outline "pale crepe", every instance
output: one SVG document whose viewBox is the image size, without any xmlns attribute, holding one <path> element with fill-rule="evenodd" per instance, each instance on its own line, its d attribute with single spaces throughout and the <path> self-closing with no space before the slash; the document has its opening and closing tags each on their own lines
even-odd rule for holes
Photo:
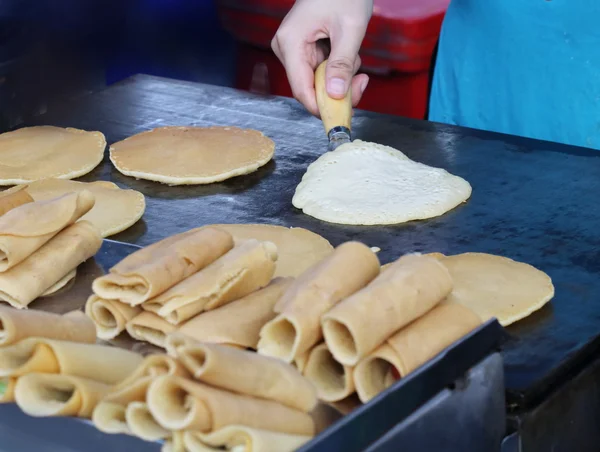
<svg viewBox="0 0 600 452">
<path fill-rule="evenodd" d="M 92 379 L 110 385 L 120 382 L 135 370 L 142 360 L 141 355 L 119 348 L 94 344 L 79 343 L 33 337 L 22 340 L 15 344 L 0 348 L 0 377 L 19 377 L 33 372 L 48 373 L 58 373 Z"/>
<path fill-rule="evenodd" d="M 247 295 L 268 285 L 274 273 L 277 257 L 277 251 L 275 245 L 269 242 L 262 242 L 252 239 L 243 242 L 202 270 L 186 279 L 162 294 L 145 303 L 144 308 L 156 312 L 172 324 L 176 325 L 202 312 L 217 308 Z"/>
<path fill-rule="evenodd" d="M 293 282 L 293 278 L 276 278 L 266 287 L 256 291 L 240 299 L 213 310 L 202 313 L 186 322 L 179 328 L 178 332 L 202 342 L 226 344 L 256 349 L 259 339 L 259 334 L 262 327 L 276 316 L 274 308 L 277 301 Z"/>
<path fill-rule="evenodd" d="M 143 311 L 139 306 L 131 306 L 116 300 L 106 300 L 101 298 L 96 295 L 91 295 L 88 299 L 85 306 L 85 313 L 94 323 L 98 338 L 105 340 L 113 339 L 126 329 L 126 324 Z"/>
<path fill-rule="evenodd" d="M 354 371 L 355 386 L 361 401 L 365 403 L 390 386 L 396 381 L 394 370 L 399 374 L 400 378 L 404 377 L 441 352 L 447 347 L 479 326 L 481 322 L 477 315 L 467 308 L 457 304 L 441 304 L 436 307 L 392 336 L 381 346 L 357 365 Z"/>
<path fill-rule="evenodd" d="M 33 202 L 34 200 L 25 190 L 26 186 L 19 186 L 19 187 L 1 192 L 0 193 L 0 216 L 17 207 L 21 205 Z"/>
<path fill-rule="evenodd" d="M 294 367 L 279 360 L 259 355 L 253 352 L 238 349 L 216 344 L 198 343 L 193 345 L 185 345 L 178 347 L 171 347 L 175 357 L 179 360 L 196 380 L 227 390 L 238 393 L 278 402 L 291 408 L 305 412 L 309 412 L 314 409 L 317 403 L 316 391 L 312 384 Z"/>
<path fill-rule="evenodd" d="M 464 202 L 470 197 L 472 189 L 468 182 L 441 169 L 431 167 L 411 160 L 398 150 L 373 143 L 357 140 L 339 147 L 334 151 L 325 153 L 309 166 L 296 190 L 292 203 L 306 214 L 327 222 L 343 224 L 364 225 L 394 224 L 440 216 Z"/>
<path fill-rule="evenodd" d="M 142 249 L 128 256 L 116 265 L 110 269 L 110 273 L 99 278 L 94 281 L 92 286 L 94 293 L 105 299 L 114 299 L 133 305 L 138 305 L 162 293 L 194 273 L 210 264 L 233 248 L 234 244 L 233 239 L 227 232 L 209 228 L 204 229 L 195 229 L 169 237 Z"/>
<path fill-rule="evenodd" d="M 326 239 L 317 234 L 302 228 L 288 227 L 266 224 L 217 224 L 209 226 L 229 232 L 237 243 L 244 240 L 253 239 L 272 242 L 276 245 L 278 254 L 277 264 L 274 277 L 297 277 L 309 268 L 331 254 L 333 247 Z"/>
<path fill-rule="evenodd" d="M 103 241 L 97 230 L 89 222 L 79 221 L 63 230 L 47 243 L 18 265 L 5 272 L 0 274 L 0 299 L 6 301 L 14 307 L 22 309 L 45 292 L 79 265 L 97 253 Z"/>
<path fill-rule="evenodd" d="M 132 434 L 147 441 L 156 441 L 171 437 L 171 432 L 160 425 L 154 418 L 150 412 L 146 403 L 144 402 L 136 401 L 127 405 L 125 413 L 125 420 Z"/>
<path fill-rule="evenodd" d="M 221 181 L 237 176 L 254 172 L 273 158 L 275 143 L 258 131 L 233 127 L 162 127 L 143 132 L 111 145 L 110 150 L 110 159 L 119 172 L 132 177 L 160 182 L 171 185 L 194 184 L 207 184 Z"/>
<path fill-rule="evenodd" d="M 153 416 L 163 427 L 175 430 L 196 430 L 206 433 L 226 426 L 239 424 L 278 432 L 302 435 L 314 435 L 314 425 L 311 417 L 307 414 L 274 402 L 229 392 L 189 380 L 170 376 L 161 376 L 152 382 L 147 393 L 147 402 Z"/>
<path fill-rule="evenodd" d="M 329 349 L 337 361 L 347 366 L 354 366 L 363 358 L 373 351 L 394 333 L 430 310 L 444 299 L 452 291 L 452 280 L 448 271 L 443 264 L 433 257 L 412 254 L 404 256 L 387 268 L 366 287 L 336 305 L 321 318 L 324 337 Z"/>
<path fill-rule="evenodd" d="M 275 309 L 280 314 L 261 329 L 258 347 L 259 353 L 279 358 L 290 363 L 321 341 L 322 337 L 321 324 L 321 316 L 339 302 L 365 286 L 378 275 L 380 267 L 378 258 L 367 246 L 357 242 L 348 242 L 336 248 L 332 254 L 308 270 L 294 281 L 278 302 Z"/>
<path fill-rule="evenodd" d="M 41 294 L 40 297 L 50 297 L 58 294 L 60 291 L 67 290 L 71 287 L 74 282 L 77 273 L 77 269 L 73 269 L 67 274 L 57 282 Z"/>
<path fill-rule="evenodd" d="M 238 452 L 293 452 L 312 438 L 308 436 L 292 435 L 250 428 L 245 426 L 235 425 L 231 425 L 210 433 L 206 434 L 191 431 L 183 433 L 183 441 L 187 452 L 233 451 Z"/>
<path fill-rule="evenodd" d="M 95 407 L 109 390 L 109 385 L 94 380 L 68 375 L 58 375 L 38 373 L 32 373 L 18 378 L 15 388 L 15 400 L 20 409 L 28 415 L 37 417 L 58 416 L 72 416 L 86 418 L 90 418 Z"/>
<path fill-rule="evenodd" d="M 164 349 L 165 345 L 166 336 L 170 333 L 176 330 L 175 326 L 165 320 L 161 317 L 154 313 L 145 311 L 136 316 L 126 324 L 126 329 L 129 335 L 134 339 L 148 342 Z"/>
<path fill-rule="evenodd" d="M 39 337 L 85 343 L 96 343 L 96 333 L 93 322 L 84 314 L 78 310 L 62 315 L 36 310 L 19 310 L 5 306 L 0 306 L 0 346 L 7 346 L 29 337 Z"/>
<path fill-rule="evenodd" d="M 0 272 L 4 272 L 23 261 L 68 226 L 73 224 L 94 206 L 94 197 L 88 190 L 80 193 L 70 193 L 51 200 L 28 203 L 11 210 L 0 218 Z"/>
<path fill-rule="evenodd" d="M 302 372 L 305 377 L 316 387 L 319 399 L 328 402 L 338 402 L 345 399 L 355 392 L 353 376 L 353 367 L 343 365 L 337 362 L 328 348 L 326 344 L 322 343 L 313 348 L 309 353 L 308 358 Z"/>
<path fill-rule="evenodd" d="M 454 289 L 448 297 L 446 303 L 456 303 L 466 306 L 478 315 L 484 322 L 492 318 L 497 318 L 501 325 L 506 326 L 523 319 L 541 308 L 554 297 L 554 288 L 551 278 L 545 273 L 530 265 L 512 260 L 508 258 L 484 253 L 467 253 L 458 255 L 445 257 L 438 254 L 437 256 L 448 269 L 454 282 Z"/>
<path fill-rule="evenodd" d="M 79 192 L 86 190 L 92 193 L 95 199 L 95 206 L 81 218 L 88 221 L 97 227 L 103 237 L 114 235 L 127 229 L 137 222 L 143 215 L 146 207 L 144 195 L 138 191 L 121 189 L 114 183 L 103 181 L 97 181 L 88 183 L 59 179 L 45 179 L 14 188 L 7 191 L 23 188 L 36 201 L 48 200 L 72 192 Z"/>
<path fill-rule="evenodd" d="M 99 132 L 89 132 L 72 128 L 62 128 L 50 126 L 37 126 L 24 128 L 0 135 L 0 185 L 13 185 L 26 183 L 47 178 L 73 179 L 85 175 L 91 171 L 102 161 L 106 142 L 104 135 Z"/>
</svg>

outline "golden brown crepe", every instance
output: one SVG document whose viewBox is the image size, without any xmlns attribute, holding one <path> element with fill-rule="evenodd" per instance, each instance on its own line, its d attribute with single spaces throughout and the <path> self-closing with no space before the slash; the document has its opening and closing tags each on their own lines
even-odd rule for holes
<svg viewBox="0 0 600 452">
<path fill-rule="evenodd" d="M 7 346 L 29 337 L 38 337 L 85 343 L 96 343 L 96 334 L 94 324 L 81 311 L 75 311 L 62 315 L 36 310 L 19 310 L 5 306 L 0 306 L 0 346 Z"/>
<path fill-rule="evenodd" d="M 110 385 L 120 382 L 133 372 L 142 360 L 141 356 L 127 350 L 109 346 L 71 342 L 39 338 L 26 338 L 15 344 L 0 348 L 0 377 L 21 376 L 32 372 L 62 374 L 92 379 Z"/>
<path fill-rule="evenodd" d="M 17 404 L 22 411 L 31 416 L 41 417 L 54 416 L 72 416 L 86 418 L 90 418 L 96 405 L 109 390 L 109 385 L 94 380 L 68 375 L 36 373 L 32 373 L 18 378 L 15 388 L 15 399 Z"/>
<path fill-rule="evenodd" d="M 154 310 L 159 307 L 156 312 L 172 324 L 176 325 L 204 311 L 214 309 L 245 296 L 268 285 L 274 273 L 277 256 L 276 246 L 269 242 L 260 242 L 256 240 L 247 240 L 202 270 L 173 287 L 164 293 L 146 303 L 145 309 Z"/>
<path fill-rule="evenodd" d="M 368 284 L 379 272 L 379 262 L 377 256 L 366 246 L 357 242 L 349 242 L 340 246 L 327 258 L 301 275 L 284 294 L 275 307 L 280 314 L 262 328 L 258 345 L 258 353 L 279 358 L 290 363 L 321 341 L 322 337 L 320 317 L 340 301 Z"/>
<path fill-rule="evenodd" d="M 282 294 L 293 282 L 293 278 L 275 278 L 267 287 L 258 290 L 240 299 L 213 310 L 202 313 L 183 324 L 177 331 L 201 342 L 237 345 L 246 348 L 256 349 L 258 344 L 260 328 L 277 315 L 273 310 L 275 304 Z"/>
<path fill-rule="evenodd" d="M 168 238 L 133 253 L 111 268 L 110 273 L 95 280 L 93 284 L 93 292 L 102 298 L 118 300 L 131 305 L 138 305 L 164 292 L 171 287 L 210 264 L 233 247 L 233 238 L 226 232 L 214 229 L 207 228 L 191 230 Z"/>
<path fill-rule="evenodd" d="M 132 434 L 147 441 L 156 441 L 170 437 L 171 433 L 169 430 L 164 428 L 156 422 L 149 410 L 147 404 L 144 402 L 135 401 L 127 405 L 125 415 L 126 422 Z"/>
<path fill-rule="evenodd" d="M 136 340 L 145 341 L 157 346 L 164 349 L 165 345 L 166 335 L 176 330 L 176 327 L 159 316 L 151 312 L 146 312 L 144 311 L 135 317 L 127 323 L 126 328 L 129 335 Z"/>
<path fill-rule="evenodd" d="M 452 280 L 448 271 L 436 258 L 412 254 L 401 258 L 385 270 L 367 286 L 335 306 L 322 317 L 321 321 L 325 340 L 329 349 L 337 361 L 347 366 L 354 366 L 363 358 L 373 351 L 398 330 L 424 314 L 445 299 L 452 289 Z"/>
<path fill-rule="evenodd" d="M 85 306 L 85 313 L 94 323 L 98 338 L 105 340 L 113 339 L 126 329 L 126 324 L 143 311 L 139 306 L 131 306 L 116 300 L 108 300 L 101 298 L 96 295 L 91 295 L 88 299 Z"/>
<path fill-rule="evenodd" d="M 208 432 L 230 425 L 243 425 L 278 432 L 302 435 L 314 435 L 313 419 L 307 414 L 274 402 L 220 390 L 198 382 L 171 376 L 161 376 L 152 382 L 147 393 L 147 403 L 154 418 L 164 427 L 174 430 L 192 430 Z"/>
<path fill-rule="evenodd" d="M 356 389 L 361 401 L 365 403 L 394 383 L 396 379 L 393 374 L 395 369 L 402 378 L 441 352 L 447 347 L 476 328 L 482 323 L 479 317 L 467 308 L 457 304 L 441 304 L 426 314 L 402 329 L 390 338 L 381 346 L 357 365 L 354 374 Z"/>
<path fill-rule="evenodd" d="M 0 300 L 6 301 L 14 307 L 22 309 L 42 294 L 79 265 L 94 255 L 100 248 L 102 240 L 98 232 L 89 222 L 80 221 L 63 230 L 47 243 L 18 265 L 5 272 L 0 274 Z"/>
<path fill-rule="evenodd" d="M 319 399 L 328 402 L 338 402 L 343 400 L 355 392 L 355 388 L 353 378 L 353 367 L 343 365 L 337 362 L 328 348 L 326 344 L 322 343 L 313 348 L 310 352 L 302 373 L 314 386 L 317 390 Z"/>
<path fill-rule="evenodd" d="M 26 190 L 25 191 L 26 186 L 21 186 L 16 189 L 6 190 L 0 193 L 0 216 L 4 215 L 9 211 L 24 204 L 30 203 L 35 200 L 30 196 Z"/>
<path fill-rule="evenodd" d="M 233 392 L 263 399 L 275 401 L 294 409 L 306 412 L 313 410 L 317 403 L 317 396 L 314 386 L 294 367 L 279 360 L 259 355 L 253 352 L 242 350 L 216 344 L 199 343 L 175 347 L 174 354 L 196 380 Z"/>
<path fill-rule="evenodd" d="M 60 197 L 46 201 L 27 203 L 8 212 L 0 218 L 0 272 L 4 272 L 23 261 L 55 236 L 62 230 L 75 222 L 92 208 L 95 202 L 92 194 L 88 190 L 78 193 L 70 193 Z"/>
</svg>

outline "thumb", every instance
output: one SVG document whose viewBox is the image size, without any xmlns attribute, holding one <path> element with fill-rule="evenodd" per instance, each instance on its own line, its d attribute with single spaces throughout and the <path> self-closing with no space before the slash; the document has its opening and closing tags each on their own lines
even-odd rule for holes
<svg viewBox="0 0 600 452">
<path fill-rule="evenodd" d="M 339 35 L 335 42 L 332 38 L 331 47 L 331 51 L 326 68 L 327 91 L 330 97 L 337 99 L 341 99 L 345 97 L 351 85 L 353 76 L 359 68 L 360 64 L 358 53 L 360 46 L 362 40 L 360 36 L 350 36 L 346 34 L 346 36 Z"/>
</svg>

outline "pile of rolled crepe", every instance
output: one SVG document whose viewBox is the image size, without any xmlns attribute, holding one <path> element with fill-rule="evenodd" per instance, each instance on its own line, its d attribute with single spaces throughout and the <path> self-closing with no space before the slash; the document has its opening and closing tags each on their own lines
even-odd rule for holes
<svg viewBox="0 0 600 452">
<path fill-rule="evenodd" d="M 94 409 L 92 420 L 102 432 L 134 435 L 149 441 L 165 440 L 164 450 L 183 451 L 232 450 L 266 452 L 291 452 L 310 439 L 314 433 L 315 426 L 309 414 L 318 403 L 315 388 L 298 370 L 282 361 L 224 345 L 201 343 L 176 333 L 166 337 L 167 354 L 149 355 L 130 376 L 112 389 Z"/>
<path fill-rule="evenodd" d="M 296 365 L 316 387 L 321 400 L 346 406 L 358 398 L 365 403 L 481 324 L 480 318 L 467 308 L 457 304 L 447 304 L 443 301 L 451 293 L 453 285 L 449 272 L 439 260 L 429 256 L 413 254 L 406 255 L 382 269 L 376 255 L 365 245 L 355 242 L 348 242 L 336 248 L 331 255 L 296 279 L 277 302 L 275 308 L 277 316 L 261 328 L 258 352 Z"/>
<path fill-rule="evenodd" d="M 30 195 L 25 191 L 26 186 L 15 190 L 7 190 L 0 197 L 0 299 L 19 309 L 25 308 L 38 297 L 50 295 L 58 291 L 74 278 L 77 266 L 91 257 L 99 250 L 102 240 L 100 233 L 90 222 L 78 220 L 94 206 L 94 196 L 88 191 L 67 194 L 50 200 L 34 202 Z"/>
<path fill-rule="evenodd" d="M 286 278 L 273 278 L 276 266 L 277 250 L 274 244 L 251 239 L 235 244 L 232 236 L 226 231 L 210 227 L 191 230 L 168 238 L 135 252 L 110 269 L 109 273 L 95 280 L 92 286 L 93 294 L 86 303 L 86 312 L 96 325 L 98 338 L 110 341 L 125 330 L 132 337 L 164 348 L 167 335 L 174 332 L 180 332 L 200 341 L 233 345 L 243 348 L 256 348 L 260 328 L 274 317 L 273 306 L 291 280 Z"/>
</svg>

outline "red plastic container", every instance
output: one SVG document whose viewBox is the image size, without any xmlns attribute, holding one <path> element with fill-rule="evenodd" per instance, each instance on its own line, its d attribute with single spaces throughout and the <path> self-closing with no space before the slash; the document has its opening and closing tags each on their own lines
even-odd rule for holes
<svg viewBox="0 0 600 452">
<path fill-rule="evenodd" d="M 450 0 L 375 0 L 373 16 L 370 23 L 360 52 L 363 64 L 362 71 L 370 75 L 371 80 L 359 107 L 368 110 L 423 119 L 426 109 L 431 59 L 438 37 L 444 15 Z M 270 49 L 270 42 L 281 22 L 293 4 L 293 0 L 217 0 L 219 14 L 224 26 L 239 42 L 238 62 L 236 86 L 241 89 L 286 96 L 292 96 L 284 69 Z"/>
</svg>

